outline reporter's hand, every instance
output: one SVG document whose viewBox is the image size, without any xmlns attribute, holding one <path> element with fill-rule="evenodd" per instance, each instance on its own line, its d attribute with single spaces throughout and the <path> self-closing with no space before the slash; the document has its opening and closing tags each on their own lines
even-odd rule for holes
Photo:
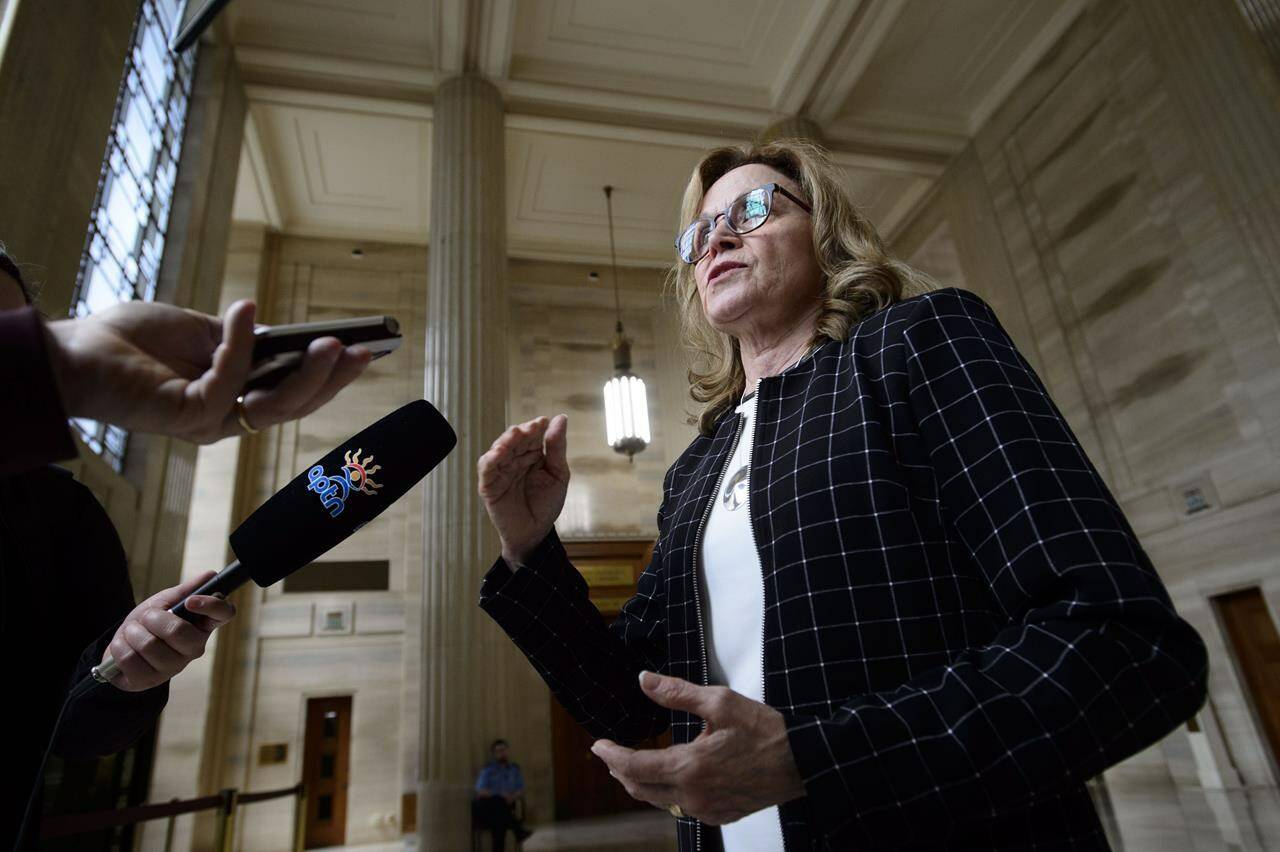
<svg viewBox="0 0 1280 852">
<path fill-rule="evenodd" d="M 478 460 L 479 494 L 502 541 L 502 557 L 514 568 L 549 534 L 564 505 L 570 474 L 566 458 L 567 417 L 561 414 L 550 420 L 542 417 L 507 429 Z"/>
<path fill-rule="evenodd" d="M 131 692 L 142 691 L 162 684 L 184 669 L 189 663 L 203 655 L 208 638 L 216 628 L 230 621 L 235 616 L 235 607 L 229 602 L 213 596 L 197 595 L 187 599 L 186 608 L 197 616 L 193 624 L 166 611 L 215 575 L 207 572 L 180 585 L 157 593 L 135 608 L 126 618 L 112 639 L 103 658 L 113 657 L 120 672 L 111 682 L 114 687 Z"/>
<path fill-rule="evenodd" d="M 70 415 L 95 419 L 135 430 L 164 434 L 204 444 L 242 431 L 233 409 L 251 368 L 255 305 L 249 300 L 233 303 L 222 319 L 160 303 L 128 302 L 86 317 L 50 323 L 51 357 L 65 406 Z M 336 338 L 322 338 L 311 342 L 300 367 L 273 388 L 254 390 L 245 395 L 245 417 L 255 430 L 301 417 L 321 407 L 361 373 L 372 357 L 365 347 L 344 347 Z"/>
</svg>

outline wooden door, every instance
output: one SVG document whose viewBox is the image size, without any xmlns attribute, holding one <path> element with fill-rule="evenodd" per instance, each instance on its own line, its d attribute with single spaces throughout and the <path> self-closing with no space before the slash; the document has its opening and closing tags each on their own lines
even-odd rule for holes
<svg viewBox="0 0 1280 852">
<path fill-rule="evenodd" d="M 1252 588 L 1217 597 L 1215 601 L 1232 648 L 1237 666 L 1246 687 L 1255 716 L 1270 747 L 1274 765 L 1280 765 L 1280 635 L 1258 588 Z"/>
<path fill-rule="evenodd" d="M 305 834 L 305 849 L 343 845 L 345 840 L 352 700 L 350 696 L 337 697 L 309 699 L 307 705 L 303 766 L 303 776 L 308 796 Z"/>
<path fill-rule="evenodd" d="M 555 818 L 559 820 L 574 819 L 615 814 L 631 810 L 649 810 L 652 806 L 632 799 L 618 782 L 610 776 L 604 763 L 589 751 L 595 739 L 552 697 L 552 720 L 553 768 L 555 787 Z M 605 541 L 601 542 L 565 542 L 566 550 L 571 560 L 588 582 L 590 597 L 607 621 L 615 620 L 623 603 L 635 593 L 637 579 L 650 559 L 653 543 L 646 541 Z M 641 744 L 640 748 L 659 748 L 669 746 L 672 740 L 668 731 Z"/>
</svg>

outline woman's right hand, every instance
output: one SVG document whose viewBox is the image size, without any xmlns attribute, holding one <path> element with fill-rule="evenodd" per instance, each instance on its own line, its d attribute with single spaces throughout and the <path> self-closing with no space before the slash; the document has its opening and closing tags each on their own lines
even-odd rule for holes
<svg viewBox="0 0 1280 852">
<path fill-rule="evenodd" d="M 532 550 L 549 534 L 564 505 L 570 474 L 566 458 L 567 417 L 562 414 L 549 420 L 541 417 L 507 429 L 478 460 L 479 494 L 502 541 L 502 557 L 514 568 L 518 567 Z"/>
</svg>

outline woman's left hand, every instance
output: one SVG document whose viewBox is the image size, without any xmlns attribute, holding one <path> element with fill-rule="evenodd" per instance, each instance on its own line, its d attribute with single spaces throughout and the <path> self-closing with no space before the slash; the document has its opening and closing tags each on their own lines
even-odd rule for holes
<svg viewBox="0 0 1280 852">
<path fill-rule="evenodd" d="M 620 781 L 632 797 L 664 809 L 677 804 L 686 815 L 713 825 L 727 824 L 763 808 L 805 796 L 805 790 L 789 746 L 785 722 L 780 712 L 722 686 L 702 687 L 679 678 L 641 672 L 641 689 L 656 703 L 666 708 L 687 711 L 707 720 L 707 727 L 694 741 L 662 749 L 637 751 L 605 739 L 597 740 L 590 750 L 607 764 L 612 775 Z"/>
</svg>

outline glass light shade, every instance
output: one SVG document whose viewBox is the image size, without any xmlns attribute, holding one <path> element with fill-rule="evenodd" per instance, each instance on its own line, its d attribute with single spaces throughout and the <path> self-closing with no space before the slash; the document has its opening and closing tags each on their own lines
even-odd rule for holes
<svg viewBox="0 0 1280 852">
<path fill-rule="evenodd" d="M 633 375 L 621 375 L 610 379 L 603 387 L 605 405 L 607 442 L 616 451 L 631 456 L 645 448 L 651 439 L 645 386 L 643 380 Z"/>
</svg>

